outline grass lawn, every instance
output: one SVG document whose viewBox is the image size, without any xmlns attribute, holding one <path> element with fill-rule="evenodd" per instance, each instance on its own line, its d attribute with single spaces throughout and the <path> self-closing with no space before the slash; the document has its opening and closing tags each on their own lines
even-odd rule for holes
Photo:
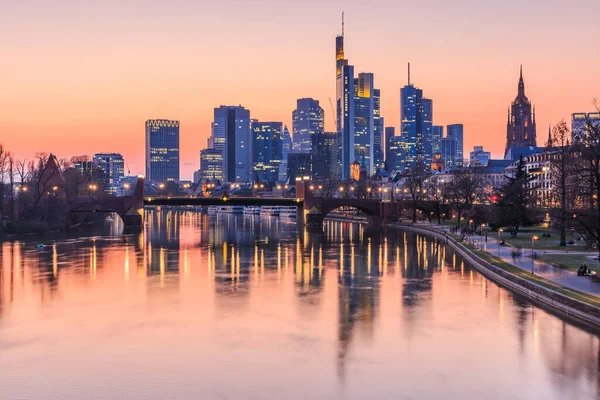
<svg viewBox="0 0 600 400">
<path fill-rule="evenodd" d="M 594 252 L 595 253 L 590 253 L 591 257 L 584 255 L 556 254 L 540 254 L 539 259 L 559 268 L 560 268 L 572 271 L 576 271 L 582 264 L 586 264 L 590 269 L 595 269 L 597 270 L 600 265 L 597 259 L 598 254 Z"/>
<path fill-rule="evenodd" d="M 496 257 L 485 251 L 475 249 L 473 245 L 462 243 L 464 245 L 481 258 L 511 273 L 520 277 L 536 283 L 540 285 L 561 293 L 565 295 L 596 306 L 600 306 L 600 297 L 570 289 L 538 276 L 531 274 Z"/>
<path fill-rule="evenodd" d="M 577 244 L 573 246 L 559 247 L 560 235 L 559 231 L 550 228 L 534 227 L 528 227 L 524 228 L 521 228 L 516 238 L 512 238 L 508 232 L 501 232 L 501 239 L 512 246 L 527 249 L 531 249 L 532 239 L 534 235 L 539 238 L 535 242 L 535 249 L 561 250 L 578 251 L 585 251 L 585 245 L 581 242 L 574 242 Z M 569 232 L 567 232 L 567 241 L 573 240 Z M 497 238 L 497 232 L 489 232 L 488 235 L 496 235 Z M 552 237 L 543 237 L 544 234 L 550 234 Z"/>
</svg>

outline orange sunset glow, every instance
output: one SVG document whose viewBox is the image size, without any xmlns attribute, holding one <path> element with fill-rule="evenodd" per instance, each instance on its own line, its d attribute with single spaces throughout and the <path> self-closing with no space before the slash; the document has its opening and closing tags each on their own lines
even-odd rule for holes
<svg viewBox="0 0 600 400">
<path fill-rule="evenodd" d="M 341 32 L 341 11 L 345 11 L 345 55 L 359 72 L 374 72 L 376 88 L 381 89 L 381 103 L 385 126 L 399 127 L 399 90 L 407 81 L 406 63 L 411 62 L 412 80 L 433 102 L 435 125 L 463 123 L 465 128 L 465 154 L 475 145 L 482 145 L 496 157 L 504 156 L 507 109 L 516 95 L 520 63 L 523 67 L 527 96 L 535 106 L 538 129 L 538 146 L 546 139 L 547 125 L 570 119 L 571 113 L 592 111 L 592 100 L 600 95 L 600 52 L 598 48 L 600 2 L 594 0 L 564 1 L 507 1 L 494 3 L 469 0 L 454 2 L 435 0 L 427 3 L 380 0 L 368 3 L 355 1 L 178 1 L 86 2 L 59 0 L 54 1 L 6 2 L 0 8 L 0 40 L 3 60 L 0 64 L 0 142 L 20 158 L 29 158 L 41 150 L 63 157 L 100 152 L 121 152 L 132 174 L 144 173 L 144 121 L 155 117 L 181 120 L 181 179 L 189 179 L 199 166 L 199 151 L 206 147 L 215 106 L 241 104 L 262 121 L 281 121 L 291 129 L 291 114 L 297 98 L 308 97 L 318 99 L 325 112 L 326 131 L 335 130 L 328 98 L 335 98 L 335 36 Z"/>
</svg>

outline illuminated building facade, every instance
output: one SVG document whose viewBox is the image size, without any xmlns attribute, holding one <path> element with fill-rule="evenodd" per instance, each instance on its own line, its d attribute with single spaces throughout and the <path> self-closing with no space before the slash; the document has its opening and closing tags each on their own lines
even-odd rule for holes
<svg viewBox="0 0 600 400">
<path fill-rule="evenodd" d="M 444 128 L 443 126 L 433 125 L 432 128 L 432 150 L 434 154 L 437 153 L 441 152 L 441 140 L 444 135 L 443 132 L 444 132 Z"/>
<path fill-rule="evenodd" d="M 313 136 L 324 132 L 324 111 L 317 100 L 310 98 L 297 99 L 297 107 L 292 113 L 293 151 L 296 153 L 310 153 L 312 149 Z"/>
<path fill-rule="evenodd" d="M 507 130 L 507 139 L 505 153 L 508 153 L 511 147 L 536 147 L 536 133 L 535 108 L 533 108 L 533 113 L 531 103 L 525 94 L 523 75 L 521 65 L 520 73 L 520 77 L 518 85 L 518 95 L 512 103 L 508 113 Z"/>
<path fill-rule="evenodd" d="M 572 139 L 574 142 L 579 140 L 584 137 L 587 133 L 590 127 L 590 125 L 600 127 L 600 112 L 594 112 L 592 113 L 573 113 L 571 120 L 571 129 Z"/>
<path fill-rule="evenodd" d="M 223 156 L 223 168 L 224 178 L 226 182 L 251 182 L 252 154 L 252 141 L 250 121 L 250 111 L 241 106 L 221 106 L 214 109 L 214 121 L 211 126 L 213 148 L 221 152 Z"/>
<path fill-rule="evenodd" d="M 344 58 L 344 25 L 342 16 L 342 34 L 336 37 L 336 117 L 338 140 L 338 150 L 339 174 L 340 178 L 345 180 L 350 178 L 350 164 L 354 159 L 354 67 L 348 64 L 348 60 Z"/>
<path fill-rule="evenodd" d="M 441 157 L 444 162 L 444 169 L 447 171 L 451 171 L 457 168 L 457 139 L 448 136 L 441 139 Z"/>
<path fill-rule="evenodd" d="M 281 122 L 257 122 L 252 123 L 253 147 L 253 162 L 252 181 L 260 180 L 264 182 L 275 183 L 279 178 L 279 171 L 282 160 L 283 135 Z"/>
<path fill-rule="evenodd" d="M 122 192 L 121 184 L 123 181 L 125 176 L 124 172 L 125 166 L 124 160 L 122 155 L 117 153 L 98 153 L 93 156 L 93 162 L 95 167 L 102 171 L 108 185 L 107 186 L 108 192 L 112 194 L 121 194 Z"/>
<path fill-rule="evenodd" d="M 200 151 L 200 167 L 198 180 L 194 179 L 196 183 L 208 181 L 215 182 L 223 182 L 224 178 L 223 167 L 223 155 L 220 150 L 212 149 L 205 149 Z"/>
<path fill-rule="evenodd" d="M 463 168 L 463 157 L 464 159 L 463 150 L 463 145 L 464 129 L 463 124 L 452 124 L 447 126 L 447 132 L 446 136 L 449 138 L 452 138 L 456 140 L 456 154 L 454 162 L 454 167 L 459 168 Z"/>
<path fill-rule="evenodd" d="M 180 122 L 175 120 L 157 119 L 146 121 L 145 139 L 146 161 L 146 180 L 153 182 L 179 181 L 180 175 L 179 148 L 179 134 Z"/>
<path fill-rule="evenodd" d="M 401 89 L 400 93 L 401 103 L 400 107 L 401 121 L 401 136 L 403 139 L 403 145 L 405 153 L 405 168 L 408 170 L 417 164 L 423 164 L 426 170 L 431 168 L 431 164 L 433 159 L 433 126 L 432 119 L 433 109 L 432 100 L 423 97 L 423 91 L 410 83 L 410 66 L 409 64 L 408 84 Z"/>
</svg>

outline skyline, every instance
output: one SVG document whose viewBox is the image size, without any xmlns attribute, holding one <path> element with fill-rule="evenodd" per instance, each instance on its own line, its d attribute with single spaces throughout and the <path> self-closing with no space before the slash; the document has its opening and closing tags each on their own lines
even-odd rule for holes
<svg viewBox="0 0 600 400">
<path fill-rule="evenodd" d="M 152 118 L 181 120 L 181 179 L 189 179 L 199 166 L 199 151 L 206 147 L 215 106 L 242 104 L 259 122 L 278 121 L 290 127 L 297 99 L 308 96 L 320 101 L 325 113 L 325 131 L 335 130 L 328 97 L 335 98 L 334 37 L 341 32 L 341 11 L 345 11 L 345 54 L 358 72 L 373 72 L 376 86 L 381 90 L 381 105 L 386 127 L 399 129 L 400 89 L 407 81 L 406 63 L 412 62 L 411 81 L 434 100 L 433 123 L 437 125 L 464 123 L 465 153 L 480 144 L 495 157 L 502 157 L 506 132 L 506 111 L 517 91 L 520 63 L 527 86 L 527 95 L 536 109 L 539 145 L 543 145 L 548 124 L 555 124 L 562 118 L 569 122 L 571 113 L 593 111 L 592 99 L 600 96 L 600 80 L 594 68 L 600 61 L 593 39 L 598 32 L 593 10 L 600 10 L 600 5 L 588 0 L 563 10 L 559 1 L 544 3 L 544 8 L 512 1 L 496 6 L 467 1 L 457 4 L 437 4 L 436 13 L 425 14 L 425 5 L 402 6 L 383 1 L 379 12 L 363 9 L 355 1 L 324 4 L 294 1 L 283 4 L 231 2 L 239 12 L 229 13 L 214 6 L 175 1 L 168 10 L 159 8 L 159 2 L 145 2 L 145 8 L 107 2 L 102 5 L 82 5 L 67 0 L 52 4 L 7 5 L 0 21 L 0 41 L 10 62 L 0 66 L 0 76 L 9 77 L 0 95 L 2 143 L 18 157 L 32 157 L 36 151 L 49 151 L 61 156 L 114 152 L 122 153 L 133 175 L 144 171 L 144 122 Z M 424 31 L 419 17 L 427 18 L 429 31 Z M 158 18 L 166 31 L 154 30 Z M 490 14 L 495 20 L 483 21 Z"/>
</svg>

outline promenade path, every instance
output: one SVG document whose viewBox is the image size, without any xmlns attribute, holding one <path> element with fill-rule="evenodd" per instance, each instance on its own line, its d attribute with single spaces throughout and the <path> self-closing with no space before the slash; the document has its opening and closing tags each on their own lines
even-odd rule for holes
<svg viewBox="0 0 600 400">
<path fill-rule="evenodd" d="M 569 288 L 598 296 L 600 296 L 600 282 L 588 277 L 580 277 L 574 272 L 561 269 L 539 260 L 533 260 L 532 257 L 531 249 L 523 249 L 522 257 L 513 259 L 512 254 L 513 248 L 509 246 L 500 246 L 495 233 L 488 233 L 487 242 L 484 237 L 476 234 L 472 235 L 467 235 L 465 240 L 471 243 L 506 262 L 515 266 L 527 272 L 531 272 L 533 267 L 533 273 L 548 280 Z M 449 226 L 426 223 L 416 224 L 418 225 L 450 232 L 453 227 Z M 550 254 L 591 254 L 593 253 L 575 252 L 570 252 L 551 250 L 535 250 L 539 256 L 542 252 Z"/>
</svg>

